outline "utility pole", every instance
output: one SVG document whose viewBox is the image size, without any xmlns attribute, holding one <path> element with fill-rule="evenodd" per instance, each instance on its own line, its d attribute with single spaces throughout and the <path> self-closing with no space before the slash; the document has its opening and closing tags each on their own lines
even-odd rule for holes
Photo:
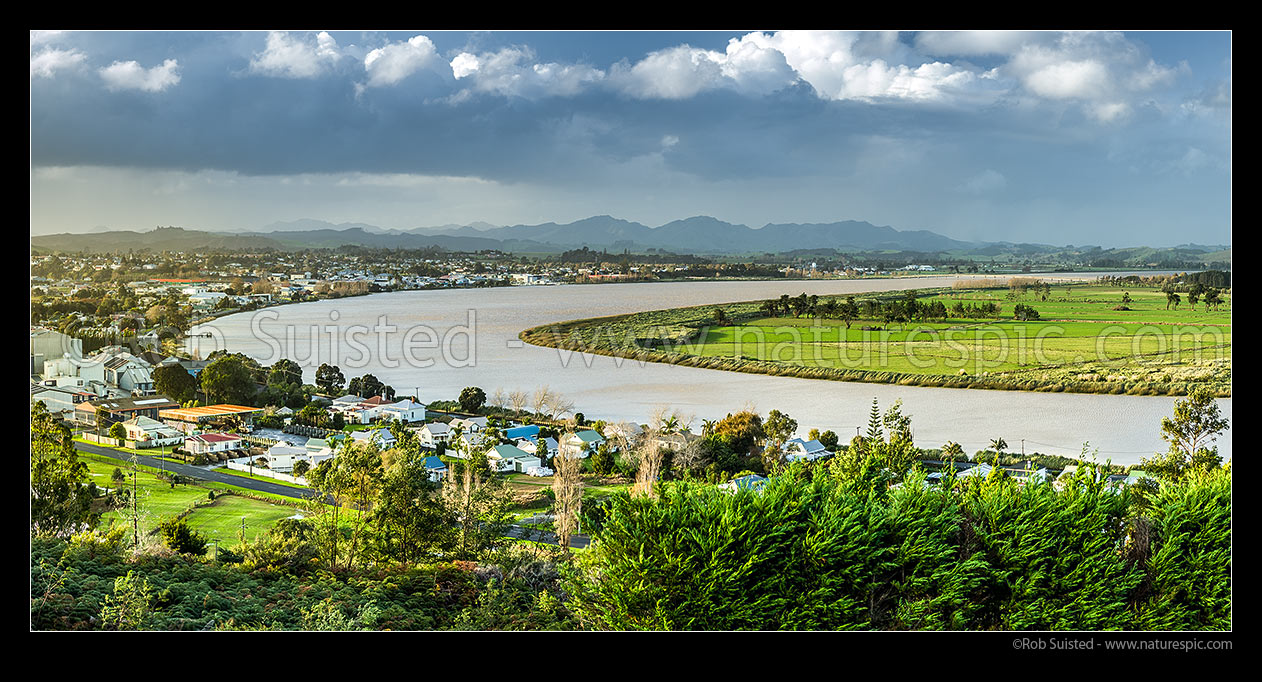
<svg viewBox="0 0 1262 682">
<path fill-rule="evenodd" d="M 138 546 L 138 492 L 136 480 L 137 479 L 135 470 L 132 472 L 133 484 L 133 493 L 132 497 L 133 507 L 133 542 L 134 546 Z"/>
</svg>

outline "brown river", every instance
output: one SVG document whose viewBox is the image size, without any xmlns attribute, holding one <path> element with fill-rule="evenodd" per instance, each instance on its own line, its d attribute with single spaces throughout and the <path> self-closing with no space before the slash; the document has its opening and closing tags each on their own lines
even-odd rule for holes
<svg viewBox="0 0 1262 682">
<path fill-rule="evenodd" d="M 1051 393 L 917 387 L 779 377 L 649 363 L 531 346 L 517 339 L 521 330 L 550 322 L 683 306 L 754 300 L 803 293 L 825 295 L 949 286 L 955 277 L 917 277 L 898 279 L 688 282 L 542 286 L 395 292 L 282 306 L 219 318 L 194 330 L 212 336 L 189 340 L 203 357 L 217 347 L 244 353 L 267 365 L 285 356 L 304 366 L 306 382 L 313 383 L 315 370 L 323 361 L 339 365 L 346 378 L 371 373 L 403 394 L 417 394 L 422 402 L 455 399 L 465 386 L 481 386 L 489 397 L 497 390 L 531 392 L 544 385 L 568 398 L 588 419 L 645 422 L 657 406 L 667 405 L 695 418 L 694 427 L 751 405 L 762 414 L 776 408 L 797 420 L 803 438 L 811 428 L 835 430 L 844 441 L 866 424 L 873 397 L 884 408 L 901 398 L 918 446 L 935 448 L 952 439 L 970 453 L 987 447 L 992 438 L 1003 437 L 1012 452 L 1035 452 L 1077 456 L 1086 445 L 1100 459 L 1130 465 L 1167 447 L 1160 435 L 1161 418 L 1172 414 L 1175 397 Z M 1232 455 L 1230 429 L 1216 441 L 1224 460 Z M 1231 421 L 1231 399 L 1218 400 L 1224 416 Z"/>
</svg>

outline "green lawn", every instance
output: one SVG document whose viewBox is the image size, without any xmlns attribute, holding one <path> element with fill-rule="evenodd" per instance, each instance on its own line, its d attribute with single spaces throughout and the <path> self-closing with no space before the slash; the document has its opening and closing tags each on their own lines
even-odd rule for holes
<svg viewBox="0 0 1262 682">
<path fill-rule="evenodd" d="M 238 544 L 237 536 L 243 516 L 246 521 L 246 537 L 251 539 L 266 531 L 275 521 L 292 515 L 298 511 L 292 500 L 275 496 L 276 503 L 234 495 L 221 495 L 213 503 L 209 499 L 209 490 L 226 491 L 234 487 L 212 482 L 201 482 L 173 486 L 157 477 L 158 469 L 142 466 L 135 479 L 139 511 L 139 528 L 142 533 L 148 533 L 164 519 L 175 517 L 196 506 L 188 518 L 190 525 L 209 537 L 218 537 L 223 547 Z M 116 467 L 125 473 L 127 488 L 132 488 L 132 467 L 130 463 L 119 462 L 97 455 L 79 452 L 80 459 L 88 465 L 90 480 L 102 488 L 113 489 L 112 473 Z M 132 522 L 132 509 L 130 505 L 126 508 L 107 511 L 102 518 L 103 527 L 113 523 L 129 527 Z M 235 490 L 254 495 L 264 495 L 239 488 Z"/>
<path fill-rule="evenodd" d="M 236 470 L 225 467 L 219 467 L 213 470 L 219 473 L 265 482 L 273 483 L 298 490 L 310 490 L 309 486 L 304 486 L 299 484 L 255 474 L 250 474 L 249 472 Z"/>
<path fill-rule="evenodd" d="M 1217 310 L 1207 311 L 1202 303 L 1193 311 L 1184 300 L 1179 309 L 1166 310 L 1166 294 L 1156 290 L 1093 285 L 1057 285 L 1046 301 L 1030 293 L 1010 300 L 1006 290 L 971 290 L 920 297 L 922 304 L 940 300 L 949 309 L 957 303 L 972 304 L 991 302 L 1001 305 L 1000 319 L 958 319 L 900 324 L 871 320 L 853 320 L 848 330 L 841 320 L 783 317 L 751 319 L 739 325 L 708 328 L 702 338 L 674 345 L 676 352 L 743 363 L 751 360 L 812 368 L 828 368 L 921 375 L 995 375 L 1039 381 L 1104 382 L 1203 382 L 1229 385 L 1232 347 L 1230 298 Z M 1014 321 L 1011 310 L 1019 302 L 1033 307 L 1041 316 L 1035 321 Z M 1128 310 L 1115 310 L 1129 294 Z"/>
<path fill-rule="evenodd" d="M 233 495 L 226 495 L 205 506 L 200 506 L 187 517 L 189 525 L 210 539 L 218 539 L 221 547 L 231 547 L 239 544 L 239 536 L 244 524 L 245 540 L 251 541 L 271 528 L 277 521 L 302 513 L 301 509 L 291 505 L 275 504 Z"/>
<path fill-rule="evenodd" d="M 148 532 L 164 519 L 177 516 L 198 502 L 208 500 L 208 490 L 195 485 L 172 485 L 143 469 L 135 476 L 135 487 L 139 510 L 139 526 L 142 533 Z M 127 478 L 125 486 L 132 489 L 132 472 L 130 464 L 89 459 L 81 455 L 81 459 L 88 464 L 90 478 L 99 488 L 116 488 L 110 477 L 116 467 L 122 470 Z M 108 526 L 111 522 L 130 526 L 132 522 L 132 511 L 130 505 L 125 509 L 117 509 L 106 512 L 102 518 L 102 526 Z"/>
</svg>

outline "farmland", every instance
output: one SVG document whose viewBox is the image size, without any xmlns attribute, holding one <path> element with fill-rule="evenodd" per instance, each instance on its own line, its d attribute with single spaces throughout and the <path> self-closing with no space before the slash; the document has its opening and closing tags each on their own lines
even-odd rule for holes
<svg viewBox="0 0 1262 682">
<path fill-rule="evenodd" d="M 1231 302 L 1225 291 L 1217 306 L 1174 304 L 1159 287 L 1105 283 L 1049 283 L 1039 287 L 1004 287 L 929 290 L 908 294 L 854 295 L 854 312 L 839 316 L 840 298 L 823 296 L 792 308 L 793 299 L 748 302 L 657 311 L 562 323 L 526 330 L 521 337 L 528 342 L 591 353 L 717 369 L 812 378 L 953 387 L 1154 395 L 1184 395 L 1192 385 L 1207 385 L 1221 398 L 1231 395 Z M 896 311 L 910 299 L 922 314 L 900 316 Z"/>
</svg>

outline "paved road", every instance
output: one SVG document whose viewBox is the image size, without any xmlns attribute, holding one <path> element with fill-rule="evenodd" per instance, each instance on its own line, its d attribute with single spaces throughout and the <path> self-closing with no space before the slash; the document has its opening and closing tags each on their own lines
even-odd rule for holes
<svg viewBox="0 0 1262 682">
<path fill-rule="evenodd" d="M 548 544 L 557 544 L 557 539 L 554 533 L 539 530 L 531 528 L 527 528 L 517 525 L 513 525 L 505 534 L 506 536 L 521 539 L 526 539 L 541 542 Z M 571 537 L 569 545 L 572 548 L 586 548 L 590 543 L 589 537 L 584 535 L 575 535 Z"/>
<path fill-rule="evenodd" d="M 210 469 L 186 464 L 174 463 L 145 455 L 137 454 L 136 459 L 139 464 L 161 469 L 193 479 L 214 481 L 252 490 L 297 499 L 310 499 L 311 489 L 301 489 L 224 473 Z M 132 459 L 132 454 L 111 448 L 75 441 L 74 445 L 76 449 L 129 463 Z"/>
<path fill-rule="evenodd" d="M 216 481 L 259 492 L 263 492 L 296 499 L 310 499 L 311 489 L 301 489 L 224 473 L 207 468 L 167 461 L 145 455 L 138 454 L 134 457 L 139 464 L 165 470 L 191 479 Z M 132 462 L 132 454 L 111 448 L 75 441 L 74 445 L 77 450 L 99 455 L 123 462 Z M 558 544 L 555 534 L 514 525 L 506 532 L 506 536 L 521 539 L 528 539 L 551 544 Z M 590 542 L 588 536 L 576 535 L 571 537 L 570 548 L 586 548 Z"/>
</svg>

